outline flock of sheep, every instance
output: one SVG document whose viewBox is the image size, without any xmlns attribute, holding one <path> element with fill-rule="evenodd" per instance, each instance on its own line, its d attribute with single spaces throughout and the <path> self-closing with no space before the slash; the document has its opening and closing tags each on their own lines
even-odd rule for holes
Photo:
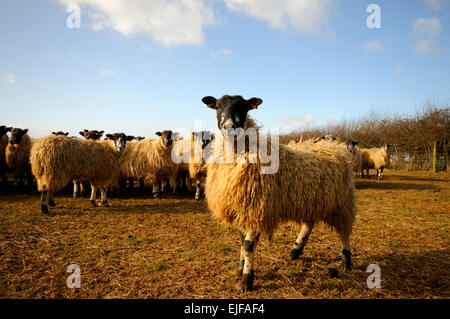
<svg viewBox="0 0 450 319">
<path fill-rule="evenodd" d="M 355 173 L 369 176 L 369 169 L 376 169 L 379 178 L 383 177 L 383 169 L 389 165 L 388 144 L 378 149 L 360 149 L 353 140 L 344 144 L 331 136 L 279 145 L 278 170 L 272 174 L 265 174 L 261 168 L 265 165 L 258 155 L 256 161 L 220 161 L 224 149 L 231 147 L 226 135 L 229 129 L 255 129 L 259 138 L 259 129 L 247 113 L 261 105 L 262 100 L 258 98 L 245 99 L 240 96 L 226 95 L 219 99 L 209 96 L 202 98 L 207 107 L 216 111 L 218 129 L 223 133 L 211 134 L 207 132 L 193 133 L 188 139 L 178 138 L 177 134 L 169 130 L 156 133 L 157 138 L 152 139 L 128 136 L 123 133 L 107 134 L 105 139 L 101 141 L 104 131 L 80 131 L 83 138 L 68 137 L 65 132 L 55 132 L 51 135 L 32 141 L 25 130 L 0 126 L 0 167 L 4 183 L 6 183 L 6 169 L 12 170 L 19 181 L 27 175 L 28 185 L 32 185 L 33 176 L 37 179 L 38 190 L 42 192 L 41 208 L 44 213 L 49 213 L 48 206 L 55 206 L 53 194 L 70 183 L 74 182 L 74 197 L 78 194 L 83 181 L 91 184 L 91 202 L 95 207 L 97 190 L 101 192 L 101 204 L 107 206 L 107 192 L 118 184 L 119 180 L 131 182 L 135 179 L 153 185 L 153 196 L 158 197 L 162 187 L 169 183 L 174 193 L 182 185 L 195 189 L 195 198 L 199 199 L 203 188 L 209 208 L 219 220 L 240 230 L 241 252 L 239 271 L 242 291 L 252 290 L 254 279 L 254 253 L 261 234 L 271 238 L 278 225 L 289 221 L 301 224 L 301 229 L 291 251 L 291 259 L 298 259 L 303 251 L 314 225 L 322 221 L 338 231 L 343 247 L 342 253 L 345 269 L 351 269 L 350 237 L 355 217 Z M 188 163 L 175 163 L 171 156 L 174 146 L 181 157 L 187 150 L 190 154 L 199 154 L 192 149 L 200 150 L 201 158 L 194 161 L 192 155 Z M 233 147 L 236 140 L 244 137 L 236 136 L 232 141 Z M 271 145 L 271 138 L 263 141 Z M 249 148 L 245 150 L 248 159 Z"/>
</svg>

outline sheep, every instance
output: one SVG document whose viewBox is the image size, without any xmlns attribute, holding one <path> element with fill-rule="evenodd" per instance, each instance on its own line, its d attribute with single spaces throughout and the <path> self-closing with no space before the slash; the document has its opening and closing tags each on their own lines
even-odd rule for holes
<svg viewBox="0 0 450 319">
<path fill-rule="evenodd" d="M 84 129 L 84 131 L 80 131 L 79 134 L 88 140 L 99 141 L 102 136 L 104 132 L 102 129 L 102 131 L 94 130 L 90 130 Z M 73 197 L 75 198 L 79 196 L 83 198 L 85 187 L 82 182 L 74 180 L 73 183 Z M 56 132 L 58 133 L 53 132 L 54 135 L 63 135 L 67 136 L 68 134 L 69 133 L 63 134 L 57 134 L 60 133 L 64 133 L 62 132 Z M 107 137 L 106 140 L 108 139 Z"/>
<path fill-rule="evenodd" d="M 12 135 L 6 148 L 5 156 L 5 160 L 6 164 L 9 169 L 13 170 L 15 178 L 18 183 L 20 187 L 23 187 L 23 179 L 26 174 L 27 180 L 27 186 L 30 191 L 33 183 L 33 177 L 30 170 L 29 158 L 30 154 L 30 150 L 32 146 L 32 141 L 27 133 L 28 133 L 28 129 L 24 129 L 8 127 L 7 129 L 10 133 Z"/>
<path fill-rule="evenodd" d="M 352 161 L 353 165 L 353 169 L 355 173 L 355 175 L 359 174 L 361 171 L 362 160 L 362 156 L 360 148 L 357 146 L 358 142 L 356 141 L 349 140 L 348 142 L 347 140 L 347 146 L 348 150 L 352 153 L 353 160 Z"/>
<path fill-rule="evenodd" d="M 130 143 L 130 147 L 126 149 L 123 155 L 120 159 L 120 168 L 121 176 L 127 178 L 144 178 L 145 182 L 153 183 L 153 197 L 156 198 L 160 196 L 160 189 L 159 184 L 164 182 L 168 179 L 172 187 L 173 192 L 176 193 L 176 181 L 178 170 L 177 164 L 172 161 L 171 154 L 176 134 L 170 130 L 166 130 L 162 132 L 156 132 L 158 138 L 154 139 L 146 139 L 142 140 L 138 143 Z"/>
<path fill-rule="evenodd" d="M 41 202 L 41 209 L 44 214 L 49 213 L 48 206 L 55 206 L 52 195 L 73 180 L 90 182 L 92 190 L 90 199 L 93 206 L 97 206 L 96 201 L 96 194 L 98 187 L 101 192 L 101 202 L 103 206 L 108 206 L 107 199 L 107 188 L 113 185 L 117 180 L 120 174 L 119 165 L 119 158 L 126 145 L 126 135 L 122 133 L 117 133 L 112 135 L 108 134 L 108 141 L 96 141 L 70 138 L 63 136 L 59 136 L 51 135 L 40 139 L 32 146 L 30 160 L 32 171 L 38 182 L 38 190 L 42 191 Z"/>
<path fill-rule="evenodd" d="M 248 115 L 248 111 L 257 108 L 263 101 L 257 97 L 246 100 L 240 96 L 230 96 L 226 95 L 218 100 L 210 96 L 204 97 L 202 101 L 217 112 L 217 124 L 223 138 L 216 138 L 212 146 L 212 157 L 206 162 L 207 172 L 205 187 L 205 195 L 209 208 L 217 219 L 230 226 L 237 226 L 240 230 L 241 254 L 239 272 L 241 279 L 241 287 L 243 291 L 252 290 L 254 278 L 253 263 L 255 249 L 261 234 L 265 234 L 270 238 L 280 223 L 290 221 L 302 224 L 300 233 L 291 252 L 291 259 L 298 259 L 302 253 L 307 240 L 315 223 L 322 221 L 336 229 L 344 246 L 343 253 L 345 269 L 351 269 L 350 237 L 355 217 L 354 175 L 352 171 L 351 156 L 343 143 L 323 141 L 312 149 L 307 143 L 297 149 L 292 149 L 284 145 L 273 144 L 271 139 L 264 140 L 256 128 L 259 139 L 258 146 L 269 144 L 271 155 L 278 151 L 279 156 L 275 160 L 279 170 L 266 174 L 263 165 L 263 157 L 260 152 L 255 163 L 248 160 L 255 157 L 246 150 L 243 157 L 245 162 L 230 161 L 232 163 L 222 163 L 223 139 L 229 140 L 228 130 L 243 129 L 247 131 L 256 125 Z M 240 141 L 242 134 L 235 138 Z"/>
<path fill-rule="evenodd" d="M 6 126 L 2 125 L 1 127 L 0 125 L 0 172 L 2 179 L 2 188 L 6 187 L 7 183 L 7 177 L 6 172 L 7 168 L 6 165 L 5 156 L 6 148 L 9 142 L 9 138 L 7 134 L 8 130 Z"/>
<path fill-rule="evenodd" d="M 388 167 L 390 163 L 389 150 L 391 144 L 386 144 L 381 148 L 361 149 L 362 160 L 361 169 L 361 177 L 364 177 L 364 168 L 367 172 L 367 178 L 370 178 L 369 169 L 377 169 L 377 175 L 378 179 L 383 179 L 383 172 L 384 168 Z"/>
<path fill-rule="evenodd" d="M 202 192 L 202 185 L 206 177 L 205 156 L 206 158 L 205 149 L 209 143 L 216 137 L 208 131 L 202 131 L 200 132 L 192 132 L 189 140 L 184 140 L 177 142 L 175 148 L 179 149 L 179 156 L 182 157 L 186 155 L 190 158 L 184 158 L 182 163 L 179 164 L 179 171 L 182 177 L 182 181 L 187 179 L 184 177 L 188 177 L 187 187 L 191 186 L 191 180 L 194 184 L 196 189 L 194 200 L 199 200 Z"/>
</svg>

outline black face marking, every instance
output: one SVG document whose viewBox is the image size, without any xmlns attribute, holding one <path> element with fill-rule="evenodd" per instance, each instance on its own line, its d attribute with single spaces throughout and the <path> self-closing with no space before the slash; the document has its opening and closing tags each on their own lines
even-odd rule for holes
<svg viewBox="0 0 450 319">
<path fill-rule="evenodd" d="M 53 135 L 60 136 L 68 136 L 69 133 L 67 132 L 57 131 L 59 132 L 52 132 Z"/>
<path fill-rule="evenodd" d="M 244 240 L 244 249 L 248 252 L 252 253 L 254 249 L 255 245 L 255 241 Z"/>
<path fill-rule="evenodd" d="M 22 138 L 28 131 L 28 129 L 25 129 L 23 130 L 19 128 L 10 128 L 11 136 L 10 140 L 10 144 L 18 144 L 21 142 Z"/>
<path fill-rule="evenodd" d="M 100 139 L 103 135 L 104 131 L 93 130 L 89 130 L 85 129 L 84 131 L 80 131 L 79 134 L 87 139 L 92 140 L 100 140 Z"/>
<path fill-rule="evenodd" d="M 202 100 L 208 107 L 216 110 L 217 114 L 217 124 L 219 129 L 224 132 L 228 129 L 232 129 L 245 128 L 247 118 L 247 114 L 250 110 L 255 109 L 262 103 L 262 100 L 258 98 L 253 98 L 246 100 L 241 96 L 238 95 L 234 96 L 224 95 L 223 97 L 217 100 L 213 97 L 209 96 L 203 98 Z"/>
<path fill-rule="evenodd" d="M 5 125 L 1 125 L 3 126 L 0 126 L 0 138 L 4 136 L 9 131 L 8 127 L 5 126 Z"/>
<path fill-rule="evenodd" d="M 108 134 L 107 133 L 106 138 L 113 141 L 115 145 L 116 149 L 116 150 L 120 152 L 124 150 L 126 146 L 126 143 L 128 139 L 127 135 L 123 133 L 115 133 L 113 134 Z"/>
<path fill-rule="evenodd" d="M 162 142 L 164 146 L 169 147 L 171 146 L 174 140 L 174 135 L 172 131 L 170 130 L 165 130 L 161 132 L 156 132 L 156 135 L 161 137 Z"/>
<path fill-rule="evenodd" d="M 355 148 L 358 143 L 359 142 L 357 142 L 350 140 L 347 142 L 347 148 L 352 154 Z"/>
</svg>

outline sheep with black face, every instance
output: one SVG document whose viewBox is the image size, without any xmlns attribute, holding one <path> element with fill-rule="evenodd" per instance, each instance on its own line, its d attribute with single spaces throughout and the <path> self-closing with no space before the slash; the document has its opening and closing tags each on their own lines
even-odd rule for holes
<svg viewBox="0 0 450 319">
<path fill-rule="evenodd" d="M 54 206 L 52 199 L 53 193 L 58 191 L 71 181 L 90 182 L 92 191 L 91 194 L 91 205 L 96 206 L 96 197 L 97 189 L 100 189 L 102 205 L 107 206 L 107 189 L 116 183 L 120 174 L 119 163 L 120 156 L 126 146 L 126 135 L 122 133 L 107 134 L 108 141 L 96 141 L 72 138 L 52 135 L 40 139 L 32 146 L 30 160 L 33 173 L 38 182 L 38 190 L 42 191 L 41 204 L 41 209 L 43 213 L 48 213 L 48 206 Z"/>
<path fill-rule="evenodd" d="M 10 133 L 10 137 L 8 145 L 6 149 L 5 158 L 7 167 L 11 169 L 14 173 L 15 178 L 17 183 L 22 187 L 24 183 L 22 182 L 25 175 L 27 179 L 27 186 L 30 190 L 32 187 L 33 178 L 30 169 L 29 159 L 30 157 L 30 150 L 32 146 L 32 142 L 28 134 L 28 129 L 24 129 L 8 127 L 7 129 Z"/>
<path fill-rule="evenodd" d="M 6 170 L 7 170 L 5 158 L 6 148 L 9 142 L 9 138 L 7 134 L 8 130 L 7 126 L 2 125 L 1 127 L 0 125 L 0 172 L 2 179 L 2 187 L 6 187 L 7 183 L 7 179 Z"/>
<path fill-rule="evenodd" d="M 263 171 L 263 161 L 258 153 L 256 162 L 247 161 L 243 162 L 221 162 L 219 157 L 224 153 L 223 148 L 231 130 L 255 128 L 255 124 L 248 115 L 248 111 L 256 109 L 263 101 L 258 98 L 245 99 L 241 96 L 230 96 L 226 95 L 219 99 L 209 96 L 203 98 L 203 102 L 210 108 L 216 111 L 218 127 L 224 138 L 217 136 L 212 145 L 212 158 L 206 165 L 207 169 L 205 188 L 205 195 L 209 208 L 220 221 L 240 229 L 241 247 L 241 255 L 240 264 L 241 286 L 244 291 L 253 289 L 254 274 L 253 267 L 255 249 L 262 232 L 270 238 L 280 223 L 291 221 L 302 225 L 300 233 L 291 252 L 292 259 L 299 258 L 315 223 L 322 221 L 336 229 L 344 247 L 342 251 L 347 269 L 351 268 L 351 259 L 349 237 L 353 227 L 355 209 L 354 196 L 354 178 L 352 170 L 351 155 L 343 143 L 323 141 L 312 148 L 306 145 L 297 149 L 291 149 L 284 145 L 279 145 L 278 170 L 268 174 Z M 271 147 L 277 142 L 273 138 L 266 141 Z M 254 158 L 246 151 L 246 159 Z M 261 147 L 261 137 L 257 143 Z"/>
</svg>

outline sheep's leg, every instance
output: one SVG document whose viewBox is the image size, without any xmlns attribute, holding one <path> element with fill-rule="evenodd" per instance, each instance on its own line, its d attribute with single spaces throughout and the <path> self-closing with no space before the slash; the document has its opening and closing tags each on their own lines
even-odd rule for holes
<svg viewBox="0 0 450 319">
<path fill-rule="evenodd" d="M 382 166 L 379 170 L 379 176 L 378 177 L 380 180 L 383 179 L 383 168 Z"/>
<path fill-rule="evenodd" d="M 369 168 L 366 169 L 367 175 L 366 174 L 367 178 L 370 178 L 369 169 Z"/>
<path fill-rule="evenodd" d="M 47 197 L 48 195 L 48 205 L 52 207 L 55 207 L 56 206 L 53 196 L 53 192 L 49 191 Z"/>
<path fill-rule="evenodd" d="M 245 250 L 244 246 L 245 234 L 244 232 L 240 230 L 239 232 L 241 248 L 240 255 L 240 260 L 238 273 L 238 277 L 241 278 L 243 274 L 243 271 L 245 263 Z"/>
<path fill-rule="evenodd" d="M 297 260 L 302 253 L 314 226 L 314 223 L 308 224 L 310 223 L 302 223 L 301 229 L 299 234 L 294 244 L 294 246 L 292 250 L 291 251 L 291 259 L 293 260 Z"/>
<path fill-rule="evenodd" d="M 73 196 L 74 198 L 78 197 L 79 193 L 78 182 L 74 180 L 73 183 Z"/>
<path fill-rule="evenodd" d="M 93 207 L 97 207 L 96 201 L 96 197 L 97 189 L 98 187 L 93 185 L 92 183 L 91 186 L 91 194 L 90 201 L 91 199 L 91 204 Z"/>
<path fill-rule="evenodd" d="M 128 189 L 133 190 L 134 190 L 134 178 L 129 178 L 128 181 Z"/>
<path fill-rule="evenodd" d="M 160 194 L 160 192 L 159 183 L 157 182 L 153 184 L 153 196 L 154 198 L 158 198 Z"/>
<path fill-rule="evenodd" d="M 350 244 L 349 235 L 347 234 L 340 233 L 340 238 L 344 248 L 343 248 L 342 252 L 344 264 L 344 266 L 346 270 L 350 270 L 351 268 L 351 257 Z"/>
<path fill-rule="evenodd" d="M 178 183 L 176 177 L 172 177 L 174 178 L 170 178 L 169 183 L 172 189 L 172 194 L 176 194 L 178 189 Z"/>
<path fill-rule="evenodd" d="M 83 197 L 84 195 L 84 186 L 83 182 L 80 182 L 79 185 L 79 191 L 80 197 Z"/>
<path fill-rule="evenodd" d="M 27 172 L 27 187 L 28 191 L 32 191 L 33 189 L 33 176 L 31 172 L 31 170 L 30 170 L 28 171 Z"/>
<path fill-rule="evenodd" d="M 254 273 L 253 267 L 254 259 L 254 254 L 260 235 L 260 234 L 254 231 L 249 231 L 246 235 L 245 239 L 243 243 L 244 249 L 244 263 L 242 279 L 241 284 L 241 288 L 244 292 L 249 291 L 253 289 Z"/>
<path fill-rule="evenodd" d="M 101 200 L 102 206 L 107 207 L 108 207 L 107 196 L 107 189 L 104 187 L 100 187 L 101 196 Z"/>
<path fill-rule="evenodd" d="M 199 180 L 197 178 L 196 183 L 196 189 L 195 200 L 199 200 L 201 196 L 201 184 Z"/>
<path fill-rule="evenodd" d="M 141 178 L 139 179 L 140 189 L 143 190 L 145 189 L 145 183 L 143 178 Z"/>
<path fill-rule="evenodd" d="M 41 204 L 41 209 L 44 214 L 50 213 L 49 212 L 48 207 L 48 195 L 47 186 L 45 185 L 42 186 Z"/>
</svg>

